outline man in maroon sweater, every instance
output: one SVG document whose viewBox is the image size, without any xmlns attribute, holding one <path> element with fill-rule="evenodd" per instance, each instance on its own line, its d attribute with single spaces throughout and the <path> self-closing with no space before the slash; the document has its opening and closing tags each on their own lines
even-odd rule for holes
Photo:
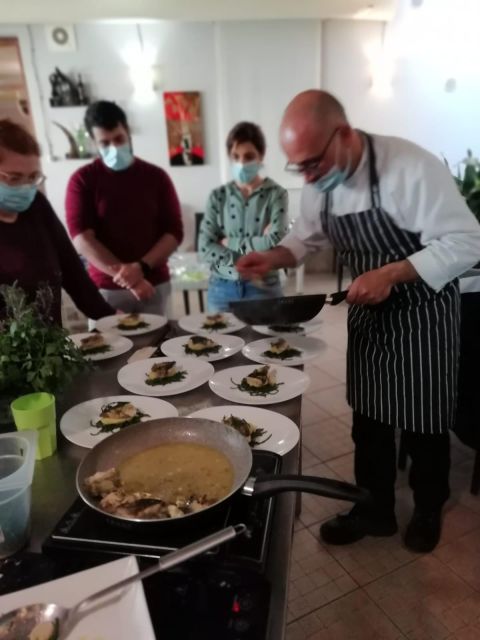
<svg viewBox="0 0 480 640">
<path fill-rule="evenodd" d="M 162 169 L 133 156 L 131 137 L 125 113 L 114 103 L 99 100 L 88 108 L 85 117 L 85 124 L 98 149 L 100 157 L 73 174 L 67 187 L 66 204 L 67 224 L 77 251 L 87 259 L 90 276 L 106 300 L 115 307 L 127 312 L 165 313 L 170 287 L 167 260 L 184 238 L 179 201 L 171 180 Z"/>
</svg>

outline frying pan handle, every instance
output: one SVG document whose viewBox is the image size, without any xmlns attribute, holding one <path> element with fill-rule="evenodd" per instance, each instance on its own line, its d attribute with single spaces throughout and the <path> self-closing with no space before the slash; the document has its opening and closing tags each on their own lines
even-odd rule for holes
<svg viewBox="0 0 480 640">
<path fill-rule="evenodd" d="M 348 483 L 331 479 L 314 476 L 290 475 L 263 475 L 253 481 L 253 486 L 250 491 L 243 491 L 255 497 L 266 497 L 289 491 L 296 491 L 314 494 L 325 497 L 353 502 L 368 502 L 370 499 L 370 493 L 366 490 Z"/>
<path fill-rule="evenodd" d="M 329 300 L 328 300 L 331 305 L 334 306 L 345 300 L 348 294 L 348 290 L 344 290 L 342 291 L 331 294 L 330 293 Z"/>
</svg>

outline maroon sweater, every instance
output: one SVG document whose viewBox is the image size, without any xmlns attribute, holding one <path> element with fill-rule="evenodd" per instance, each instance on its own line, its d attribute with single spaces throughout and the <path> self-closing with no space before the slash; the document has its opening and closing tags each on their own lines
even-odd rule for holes
<svg viewBox="0 0 480 640">
<path fill-rule="evenodd" d="M 76 171 L 69 181 L 66 197 L 66 213 L 67 225 L 72 238 L 90 228 L 94 231 L 97 239 L 123 263 L 135 262 L 141 259 L 165 233 L 172 234 L 180 244 L 183 238 L 183 231 L 179 201 L 174 186 L 168 175 L 160 168 L 135 157 L 134 163 L 124 171 L 112 171 L 99 158 Z M 91 278 L 99 288 L 118 289 L 111 277 L 89 264 L 89 271 Z M 155 285 L 169 280 L 168 266 L 165 262 L 155 266 L 149 280 Z"/>
<path fill-rule="evenodd" d="M 61 287 L 66 290 L 80 311 L 90 318 L 95 319 L 116 313 L 103 299 L 91 281 L 62 224 L 43 194 L 38 193 L 29 209 L 19 214 L 15 223 L 7 223 L 0 221 L 0 284 L 12 284 L 16 281 L 33 298 L 39 285 L 46 284 L 52 288 L 54 295 L 52 315 L 55 322 L 61 324 Z M 0 308 L 0 316 L 5 311 Z"/>
</svg>

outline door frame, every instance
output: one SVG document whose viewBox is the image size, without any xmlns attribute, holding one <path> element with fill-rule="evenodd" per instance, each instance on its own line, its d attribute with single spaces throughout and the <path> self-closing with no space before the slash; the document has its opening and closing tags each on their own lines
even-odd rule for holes
<svg viewBox="0 0 480 640">
<path fill-rule="evenodd" d="M 44 111 L 42 105 L 42 97 L 41 88 L 38 81 L 36 69 L 34 62 L 34 45 L 31 33 L 28 26 L 14 25 L 0 25 L 0 38 L 17 38 L 28 95 L 31 111 L 31 115 L 34 125 L 36 138 L 40 145 L 42 150 L 42 160 L 50 160 L 50 149 L 46 129 Z"/>
</svg>

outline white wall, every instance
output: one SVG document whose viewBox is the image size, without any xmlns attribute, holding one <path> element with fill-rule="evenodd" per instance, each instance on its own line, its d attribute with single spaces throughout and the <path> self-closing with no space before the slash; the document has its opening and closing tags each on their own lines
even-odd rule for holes
<svg viewBox="0 0 480 640">
<path fill-rule="evenodd" d="M 283 172 L 284 159 L 278 144 L 278 126 L 282 111 L 290 98 L 304 87 L 320 86 L 320 62 L 321 23 L 317 21 L 279 21 L 228 23 L 188 23 L 156 21 L 148 23 L 86 23 L 75 26 L 77 48 L 75 52 L 53 53 L 47 47 L 44 27 L 37 24 L 24 32 L 32 37 L 25 47 L 34 51 L 31 74 L 36 81 L 29 87 L 31 96 L 35 95 L 40 106 L 34 116 L 46 130 L 42 140 L 45 153 L 43 167 L 47 177 L 47 193 L 59 216 L 64 219 L 64 195 L 68 177 L 86 161 L 65 160 L 68 145 L 63 134 L 52 122 L 56 121 L 72 129 L 82 121 L 84 108 L 52 108 L 49 104 L 50 86 L 48 77 L 56 65 L 68 75 L 80 73 L 93 98 L 115 99 L 127 112 L 132 128 L 135 151 L 139 156 L 166 168 L 175 183 L 182 205 L 187 235 L 185 246 L 191 245 L 193 238 L 193 213 L 203 210 L 209 191 L 230 177 L 224 145 L 227 132 L 239 119 L 250 119 L 261 125 L 267 137 L 266 169 L 272 177 L 292 190 L 292 215 L 298 214 L 298 192 L 301 182 Z M 166 132 L 162 92 L 173 90 L 197 90 L 201 92 L 207 164 L 199 167 L 170 167 L 168 163 Z M 156 67 L 160 76 L 159 91 L 139 96 L 132 78 L 132 67 L 140 61 Z"/>
<path fill-rule="evenodd" d="M 219 83 L 221 90 L 219 94 L 222 129 L 226 131 L 238 120 L 251 120 L 261 124 L 266 136 L 268 148 L 265 165 L 269 176 L 287 187 L 297 188 L 301 182 L 284 172 L 285 160 L 278 141 L 278 129 L 283 110 L 292 96 L 308 87 L 320 87 L 321 63 L 320 57 L 321 23 L 313 21 L 276 21 L 267 23 L 257 22 L 250 23 L 240 22 L 220 23 L 218 27 Z M 228 166 L 224 162 L 222 174 L 224 180 L 228 178 Z"/>
<path fill-rule="evenodd" d="M 0 0 L 0 22 L 63 23 L 113 19 L 161 19 L 189 21 L 301 19 L 348 18 L 362 19 L 368 16 L 372 19 L 384 20 L 391 18 L 396 0 L 324 0 L 247 0 L 236 2 L 221 0 L 134 0 L 84 0 L 77 2 L 70 0 L 20 0 L 14 3 L 7 0 Z M 2 12 L 2 4 L 9 7 Z"/>
<path fill-rule="evenodd" d="M 338 96 L 344 103 L 354 125 L 370 131 L 401 136 L 411 139 L 437 155 L 444 154 L 453 166 L 464 158 L 467 147 L 472 147 L 480 156 L 480 122 L 478 106 L 480 102 L 480 75 L 478 64 L 480 57 L 480 41 L 478 34 L 480 7 L 478 0 L 426 0 L 417 8 L 408 0 L 400 0 L 396 18 L 387 25 L 378 22 L 332 21 L 324 22 L 322 55 L 323 87 Z M 383 95 L 379 95 L 371 85 L 372 62 L 378 73 L 384 73 L 385 85 Z M 445 90 L 448 78 L 456 79 L 456 90 L 452 92 Z"/>
<path fill-rule="evenodd" d="M 146 59 L 149 64 L 159 65 L 162 75 L 161 91 L 153 92 L 148 96 L 136 94 L 130 63 L 137 63 L 141 56 L 139 28 L 135 23 L 115 24 L 80 24 L 76 28 L 77 51 L 69 53 L 53 53 L 48 50 L 43 26 L 32 26 L 33 45 L 35 50 L 35 64 L 42 91 L 51 151 L 54 157 L 64 158 L 68 148 L 65 137 L 53 124 L 54 119 L 71 128 L 83 121 L 84 108 L 51 108 L 48 102 L 50 90 L 48 77 L 56 65 L 67 74 L 81 74 L 93 98 L 116 100 L 127 112 L 132 128 L 135 152 L 142 158 L 165 167 L 174 181 L 180 197 L 185 216 L 188 235 L 192 234 L 194 210 L 202 210 L 209 190 L 219 182 L 219 164 L 217 134 L 216 81 L 214 47 L 214 25 L 208 24 L 158 22 L 141 26 L 141 35 Z M 195 89 L 202 93 L 207 165 L 199 167 L 169 167 L 162 91 Z M 63 160 L 46 162 L 43 167 L 48 176 L 47 192 L 60 217 L 64 218 L 64 193 L 68 177 L 83 162 Z"/>
<path fill-rule="evenodd" d="M 187 229 L 187 245 L 193 241 L 193 211 L 202 210 L 209 191 L 229 176 L 223 144 L 228 130 L 237 120 L 249 118 L 259 123 L 266 131 L 268 147 L 266 164 L 269 174 L 291 190 L 292 214 L 297 214 L 300 182 L 283 172 L 284 159 L 277 143 L 277 131 L 282 109 L 298 90 L 319 86 L 333 92 L 344 102 L 353 124 L 371 131 L 408 137 L 437 154 L 444 153 L 453 164 L 462 159 L 469 145 L 480 154 L 480 87 L 478 68 L 480 43 L 475 30 L 480 18 L 480 0 L 438 0 L 426 0 L 416 9 L 409 0 L 399 0 L 399 10 L 393 22 L 327 21 L 306 20 L 247 22 L 143 22 L 140 28 L 146 61 L 159 67 L 162 81 L 160 90 L 145 101 L 138 99 L 128 64 L 140 58 L 139 26 L 133 22 L 111 23 L 84 23 L 76 26 L 77 50 L 73 53 L 51 53 L 47 48 L 43 26 L 0 26 L 0 35 L 19 35 L 37 132 L 43 147 L 48 151 L 47 133 L 53 155 L 62 156 L 67 149 L 64 140 L 51 124 L 54 118 L 70 126 L 82 121 L 83 109 L 51 109 L 48 105 L 49 88 L 48 76 L 57 64 L 66 73 L 81 73 L 95 98 L 115 99 L 126 108 L 133 127 L 134 146 L 137 154 L 166 168 L 174 180 L 182 203 Z M 168 167 L 162 91 L 184 89 L 202 91 L 207 165 L 200 167 Z M 64 193 L 68 176 L 81 164 L 77 161 L 50 162 L 46 156 L 43 167 L 48 176 L 47 193 L 62 218 Z M 372 63 L 384 74 L 389 95 L 380 95 L 371 87 Z M 453 76 L 457 82 L 456 92 L 445 92 L 445 81 Z"/>
</svg>

